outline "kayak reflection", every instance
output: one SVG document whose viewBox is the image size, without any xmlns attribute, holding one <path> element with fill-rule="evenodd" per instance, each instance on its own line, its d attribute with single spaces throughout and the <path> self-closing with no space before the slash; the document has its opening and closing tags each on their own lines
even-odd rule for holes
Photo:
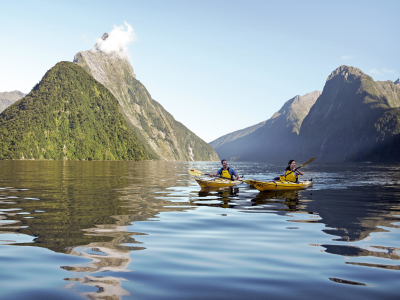
<svg viewBox="0 0 400 300">
<path fill-rule="evenodd" d="M 305 211 L 305 203 L 312 201 L 301 195 L 299 191 L 283 191 L 253 192 L 251 189 L 234 187 L 232 188 L 219 189 L 217 188 L 202 188 L 198 193 L 198 197 L 192 198 L 191 203 L 198 206 L 209 206 L 227 208 L 233 208 L 252 211 L 281 212 Z"/>
</svg>

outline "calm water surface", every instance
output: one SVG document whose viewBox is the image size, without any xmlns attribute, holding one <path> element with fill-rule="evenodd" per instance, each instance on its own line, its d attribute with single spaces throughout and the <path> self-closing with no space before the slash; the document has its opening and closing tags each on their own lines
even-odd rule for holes
<svg viewBox="0 0 400 300">
<path fill-rule="evenodd" d="M 188 173 L 190 167 L 209 173 L 220 167 L 219 163 L 187 162 L 79 162 L 47 161 L 0 161 L 0 299 L 9 299 L 272 299 L 399 299 L 400 287 L 400 165 L 356 164 L 311 164 L 303 168 L 305 179 L 314 178 L 314 187 L 305 191 L 261 193 L 244 184 L 237 188 L 220 191 L 203 191 Z M 230 163 L 245 178 L 268 180 L 281 173 L 284 166 L 250 163 Z"/>
</svg>

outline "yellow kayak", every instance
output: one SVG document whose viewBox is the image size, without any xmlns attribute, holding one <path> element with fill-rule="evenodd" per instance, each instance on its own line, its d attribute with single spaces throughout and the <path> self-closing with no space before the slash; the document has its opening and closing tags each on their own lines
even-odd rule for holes
<svg viewBox="0 0 400 300">
<path fill-rule="evenodd" d="M 305 189 L 312 186 L 312 180 L 306 181 L 295 182 L 285 181 L 273 181 L 265 182 L 257 180 L 245 180 L 245 183 L 252 185 L 257 189 L 260 191 L 265 191 L 286 190 L 296 190 Z"/>
<path fill-rule="evenodd" d="M 244 181 L 240 180 L 233 180 L 221 178 L 212 179 L 210 180 L 206 180 L 198 178 L 196 178 L 197 183 L 203 188 L 208 187 L 229 187 L 238 185 L 242 183 Z"/>
</svg>

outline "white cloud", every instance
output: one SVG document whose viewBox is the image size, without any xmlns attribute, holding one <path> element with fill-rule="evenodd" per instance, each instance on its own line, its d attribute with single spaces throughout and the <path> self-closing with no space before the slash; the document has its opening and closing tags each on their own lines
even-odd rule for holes
<svg viewBox="0 0 400 300">
<path fill-rule="evenodd" d="M 384 68 L 381 70 L 385 73 L 392 74 L 396 73 L 396 70 L 392 69 L 394 70 L 389 70 Z"/>
<path fill-rule="evenodd" d="M 369 72 L 369 73 L 377 75 L 382 75 L 382 73 L 377 69 L 371 69 Z"/>
<path fill-rule="evenodd" d="M 88 36 L 84 35 L 83 35 L 80 37 L 84 40 L 88 40 Z"/>
<path fill-rule="evenodd" d="M 97 39 L 96 44 L 90 51 L 97 52 L 101 52 L 110 53 L 115 52 L 127 58 L 129 57 L 128 52 L 128 45 L 133 42 L 137 40 L 137 36 L 132 26 L 124 21 L 124 25 L 120 26 L 114 25 L 114 29 L 109 33 L 107 38 L 104 40 L 101 38 Z"/>
<path fill-rule="evenodd" d="M 347 60 L 351 58 L 351 56 L 349 55 L 345 55 L 341 56 L 342 61 L 343 60 Z"/>
<path fill-rule="evenodd" d="M 397 73 L 396 70 L 393 69 L 391 70 L 383 68 L 380 70 L 374 68 L 369 71 L 370 74 L 378 75 L 389 74 L 395 74 Z"/>
</svg>

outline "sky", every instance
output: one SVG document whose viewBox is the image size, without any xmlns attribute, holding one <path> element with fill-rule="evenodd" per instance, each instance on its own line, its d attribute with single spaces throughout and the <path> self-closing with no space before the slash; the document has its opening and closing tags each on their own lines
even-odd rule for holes
<svg viewBox="0 0 400 300">
<path fill-rule="evenodd" d="M 27 93 L 38 83 L 47 71 L 60 61 L 72 61 L 77 52 L 91 49 L 103 33 L 112 31 L 116 26 L 126 30 L 131 26 L 134 37 L 126 43 L 126 50 L 137 79 L 144 84 L 154 100 L 158 102 L 178 120 L 208 143 L 225 134 L 248 127 L 268 119 L 290 98 L 317 90 L 322 91 L 327 77 L 339 66 L 346 65 L 358 68 L 376 80 L 395 80 L 400 77 L 399 39 L 400 17 L 400 1 L 311 1 L 199 0 L 61 1 L 12 1 L 0 0 L 0 25 L 2 29 L 0 47 L 0 92 L 17 90 Z"/>
</svg>

